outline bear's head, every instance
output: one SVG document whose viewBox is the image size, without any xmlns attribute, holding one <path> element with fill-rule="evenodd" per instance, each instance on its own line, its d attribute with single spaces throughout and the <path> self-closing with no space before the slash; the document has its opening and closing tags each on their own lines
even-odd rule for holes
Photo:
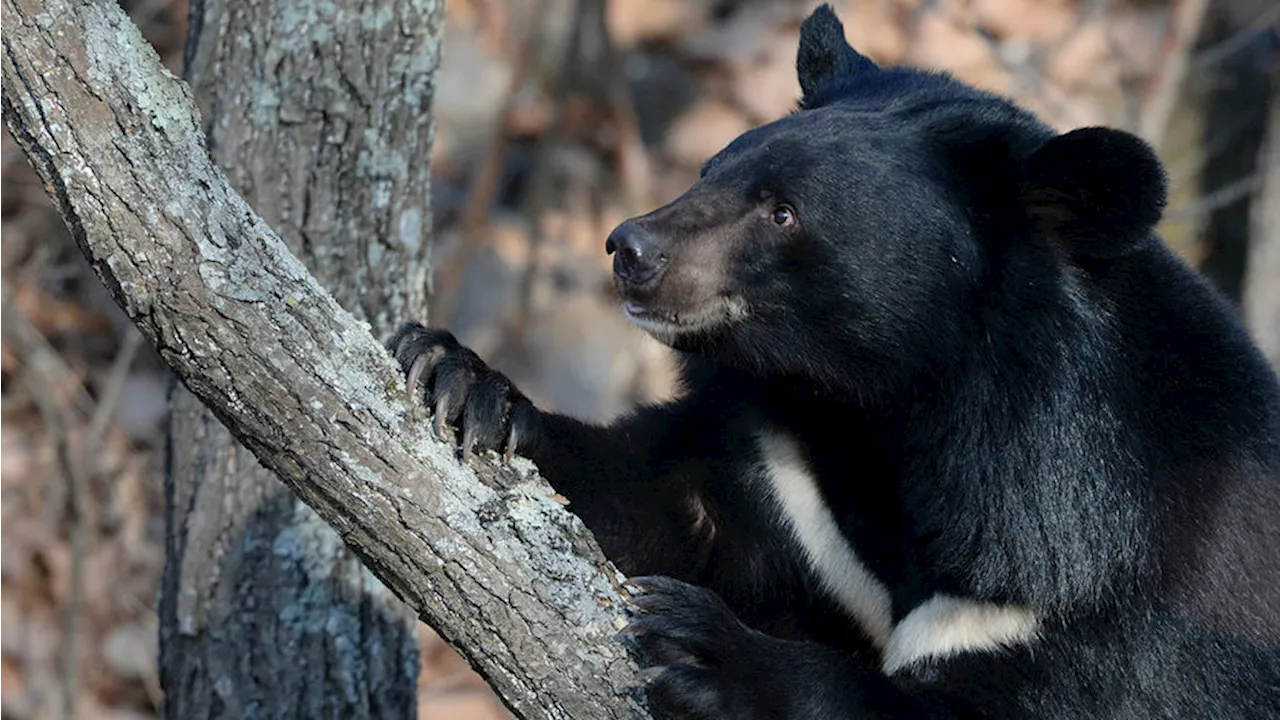
<svg viewBox="0 0 1280 720">
<path fill-rule="evenodd" d="M 1010 102 L 939 74 L 903 68 L 882 68 L 850 47 L 835 13 L 824 4 L 803 23 L 796 65 L 803 97 L 796 113 L 741 135 L 704 165 L 700 180 L 682 196 L 651 213 L 624 222 L 610 234 L 605 247 L 613 256 L 615 282 L 631 320 L 667 344 L 771 375 L 802 375 L 839 386 L 853 375 L 889 383 L 922 369 L 952 362 L 1004 307 L 1049 304 L 1070 293 L 1064 280 L 1075 266 L 1108 262 L 1149 242 L 1165 202 L 1163 167 L 1142 140 L 1117 130 L 1089 128 L 1060 135 Z"/>
</svg>

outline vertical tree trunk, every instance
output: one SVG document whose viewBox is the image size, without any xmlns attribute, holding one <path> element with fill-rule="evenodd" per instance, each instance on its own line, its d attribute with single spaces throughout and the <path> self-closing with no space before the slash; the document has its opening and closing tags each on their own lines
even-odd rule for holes
<svg viewBox="0 0 1280 720">
<path fill-rule="evenodd" d="M 376 334 L 385 335 L 396 321 L 425 315 L 429 262 L 429 156 L 433 127 L 431 108 L 438 64 L 442 0 L 370 0 L 359 5 L 309 0 L 192 0 L 186 73 L 202 109 L 211 153 L 238 190 L 347 309 L 371 323 Z M 189 392 L 176 384 L 172 391 L 166 483 L 167 563 L 162 585 L 160 662 L 166 717 L 184 720 L 220 717 L 320 718 L 413 717 L 418 657 L 414 617 L 353 556 L 334 533 L 253 458 Z"/>
<path fill-rule="evenodd" d="M 1254 217 L 1251 233 L 1244 302 L 1245 315 L 1253 335 L 1274 366 L 1280 370 L 1280 85 L 1272 88 L 1270 118 L 1263 154 L 1258 164 L 1266 171 L 1262 187 L 1253 204 Z"/>
<path fill-rule="evenodd" d="M 1242 305 L 1251 245 L 1253 206 L 1259 197 L 1253 190 L 1267 131 L 1269 109 L 1272 102 L 1273 66 L 1280 54 L 1274 48 L 1272 34 L 1259 32 L 1249 35 L 1249 28 L 1268 7 L 1250 0 L 1233 0 L 1212 4 L 1206 38 L 1212 43 L 1223 43 L 1236 38 L 1246 38 L 1247 42 L 1214 66 L 1206 99 L 1206 114 L 1203 125 L 1203 145 L 1205 160 L 1201 175 L 1202 192 L 1211 209 L 1204 230 L 1207 253 L 1200 265 L 1201 271 L 1235 302 Z"/>
</svg>

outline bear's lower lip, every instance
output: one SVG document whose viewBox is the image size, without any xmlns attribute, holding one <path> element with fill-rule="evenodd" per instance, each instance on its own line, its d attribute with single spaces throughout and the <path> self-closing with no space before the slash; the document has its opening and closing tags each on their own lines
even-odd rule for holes
<svg viewBox="0 0 1280 720">
<path fill-rule="evenodd" d="M 631 300 L 625 300 L 623 305 L 624 311 L 627 315 L 633 317 L 645 316 L 649 314 L 642 305 Z"/>
<path fill-rule="evenodd" d="M 626 316 L 632 323 L 650 333 L 660 337 L 681 331 L 681 319 L 676 313 L 654 310 L 629 299 L 624 301 L 623 309 Z"/>
<path fill-rule="evenodd" d="M 632 299 L 624 298 L 623 307 L 625 315 L 632 323 L 665 342 L 680 334 L 709 331 L 718 326 L 740 320 L 747 315 L 746 303 L 739 297 L 723 296 L 697 306 L 678 311 L 648 307 Z"/>
<path fill-rule="evenodd" d="M 623 306 L 624 311 L 629 319 L 660 323 L 666 325 L 677 326 L 681 324 L 679 315 L 673 312 L 657 310 L 646 307 L 632 300 L 625 300 Z"/>
</svg>

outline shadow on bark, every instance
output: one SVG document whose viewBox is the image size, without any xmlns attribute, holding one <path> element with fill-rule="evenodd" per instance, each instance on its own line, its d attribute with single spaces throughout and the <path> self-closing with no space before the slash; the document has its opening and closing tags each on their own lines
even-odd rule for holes
<svg viewBox="0 0 1280 720">
<path fill-rule="evenodd" d="M 170 517 L 168 541 L 171 551 L 164 587 L 173 590 L 161 597 L 162 632 L 160 666 L 166 690 L 164 716 L 182 719 L 275 717 L 287 707 L 289 716 L 310 718 L 413 717 L 418 663 L 415 624 L 405 622 L 404 610 L 319 517 L 257 463 L 244 470 L 253 457 L 240 446 L 214 443 L 216 457 L 197 458 L 198 466 L 178 470 L 195 476 L 185 483 L 166 480 L 166 514 Z M 220 425 L 205 431 L 227 433 Z"/>
</svg>

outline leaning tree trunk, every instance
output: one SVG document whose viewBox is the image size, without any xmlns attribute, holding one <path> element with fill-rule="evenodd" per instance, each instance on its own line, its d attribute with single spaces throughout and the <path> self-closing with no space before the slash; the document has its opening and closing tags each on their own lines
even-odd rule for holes
<svg viewBox="0 0 1280 720">
<path fill-rule="evenodd" d="M 630 594 L 581 521 L 564 508 L 550 486 L 523 461 L 508 465 L 490 453 L 459 462 L 456 447 L 432 437 L 422 404 L 408 398 L 403 375 L 367 325 L 339 306 L 212 164 L 190 89 L 167 72 L 113 0 L 2 0 L 2 120 L 33 166 L 96 274 L 183 384 L 202 400 L 250 451 L 332 527 L 375 575 L 466 656 L 519 719 L 537 720 L 646 718 L 639 669 L 617 640 Z M 245 707 L 245 716 L 267 715 L 256 706 Z"/>
<path fill-rule="evenodd" d="M 376 335 L 385 335 L 398 320 L 425 316 L 430 221 L 428 161 L 433 127 L 431 107 L 439 56 L 441 0 L 378 0 L 360 5 L 292 0 L 208 0 L 192 2 L 186 73 L 202 111 L 211 155 L 240 193 L 343 306 L 371 324 Z M 166 483 L 167 561 L 162 590 L 160 663 L 165 715 L 176 720 L 223 717 L 328 718 L 413 717 L 418 664 L 415 616 L 364 568 L 329 527 L 255 460 L 189 390 L 173 385 Z"/>
</svg>

